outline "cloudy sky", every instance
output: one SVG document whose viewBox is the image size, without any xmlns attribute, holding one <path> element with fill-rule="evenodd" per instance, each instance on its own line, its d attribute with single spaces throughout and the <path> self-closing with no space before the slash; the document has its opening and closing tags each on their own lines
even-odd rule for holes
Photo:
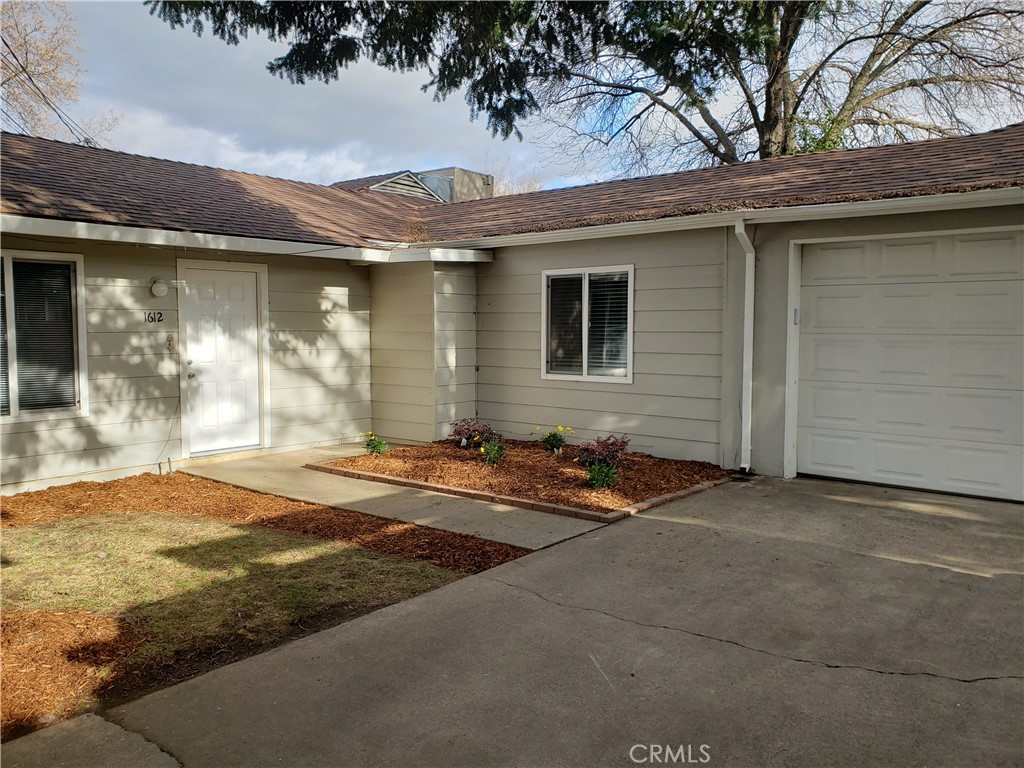
<svg viewBox="0 0 1024 768">
<path fill-rule="evenodd" d="M 452 164 L 489 173 L 504 166 L 513 175 L 539 175 L 547 187 L 595 180 L 594 174 L 552 161 L 528 136 L 523 142 L 492 138 L 483 121 L 470 122 L 468 106 L 456 95 L 439 104 L 419 89 L 427 73 L 400 75 L 366 63 L 351 67 L 336 82 L 295 85 L 269 74 L 264 65 L 286 49 L 257 36 L 230 47 L 208 33 L 200 39 L 188 29 L 173 30 L 138 2 L 71 2 L 79 32 L 80 60 L 84 68 L 79 102 L 71 113 L 80 121 L 114 109 L 120 116 L 116 129 L 102 140 L 103 145 L 129 152 L 320 183 L 403 169 L 423 170 Z"/>
</svg>

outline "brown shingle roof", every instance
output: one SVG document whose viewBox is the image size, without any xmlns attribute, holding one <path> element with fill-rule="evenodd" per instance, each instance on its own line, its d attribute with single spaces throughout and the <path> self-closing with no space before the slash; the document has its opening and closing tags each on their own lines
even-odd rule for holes
<svg viewBox="0 0 1024 768">
<path fill-rule="evenodd" d="M 1024 123 L 982 134 L 852 150 L 783 157 L 734 165 L 522 194 L 435 207 L 422 212 L 429 241 L 453 241 L 534 232 L 725 211 L 892 198 L 1024 185 Z"/>
<path fill-rule="evenodd" d="M 0 144 L 3 157 L 0 212 L 26 216 L 334 245 L 372 246 L 375 241 L 444 242 L 726 211 L 893 198 L 1024 185 L 1024 123 L 983 134 L 871 148 L 772 159 L 742 164 L 445 205 L 411 197 L 367 190 L 365 186 L 393 176 L 370 177 L 328 187 L 127 154 L 5 133 Z"/>
<path fill-rule="evenodd" d="M 372 246 L 374 240 L 391 241 L 409 239 L 405 224 L 414 212 L 430 202 L 384 193 L 353 191 L 135 155 L 6 133 L 2 134 L 2 201 L 0 207 L 3 213 L 77 221 L 346 246 Z"/>
</svg>

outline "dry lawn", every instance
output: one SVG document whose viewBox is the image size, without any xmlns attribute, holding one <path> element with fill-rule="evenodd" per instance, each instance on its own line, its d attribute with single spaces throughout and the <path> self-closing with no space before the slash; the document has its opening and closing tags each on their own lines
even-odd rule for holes
<svg viewBox="0 0 1024 768">
<path fill-rule="evenodd" d="M 133 697 L 313 631 L 391 604 L 525 554 L 515 547 L 331 508 L 299 503 L 177 473 L 166 476 L 144 475 L 106 483 L 80 483 L 2 498 L 3 560 L 2 680 L 0 686 L 3 736 L 5 740 L 84 710 Z"/>
</svg>

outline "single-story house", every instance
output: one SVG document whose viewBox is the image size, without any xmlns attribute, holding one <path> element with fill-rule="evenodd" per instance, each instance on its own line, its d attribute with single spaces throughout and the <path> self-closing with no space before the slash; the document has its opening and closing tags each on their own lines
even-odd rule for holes
<svg viewBox="0 0 1024 768">
<path fill-rule="evenodd" d="M 457 169 L 398 173 L 324 186 L 222 170 L 5 133 L 2 137 L 2 483 L 5 491 L 140 472 L 224 452 L 279 451 L 359 439 L 368 429 L 396 443 L 442 439 L 453 420 L 477 415 L 511 438 L 533 435 L 536 426 L 572 425 L 578 438 L 626 432 L 633 449 L 789 478 L 800 473 L 1017 500 L 1024 499 L 1024 124 L 977 135 L 799 156 L 495 198 L 488 177 Z"/>
</svg>

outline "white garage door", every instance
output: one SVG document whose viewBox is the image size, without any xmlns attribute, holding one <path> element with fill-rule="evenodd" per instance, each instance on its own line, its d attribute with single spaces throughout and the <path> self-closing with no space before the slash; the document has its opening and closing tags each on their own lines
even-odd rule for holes
<svg viewBox="0 0 1024 768">
<path fill-rule="evenodd" d="M 803 246 L 802 274 L 797 471 L 819 475 L 1017 500 L 1024 498 L 1024 261 L 1022 234 L 1003 232 L 895 240 L 834 243 Z"/>
</svg>

